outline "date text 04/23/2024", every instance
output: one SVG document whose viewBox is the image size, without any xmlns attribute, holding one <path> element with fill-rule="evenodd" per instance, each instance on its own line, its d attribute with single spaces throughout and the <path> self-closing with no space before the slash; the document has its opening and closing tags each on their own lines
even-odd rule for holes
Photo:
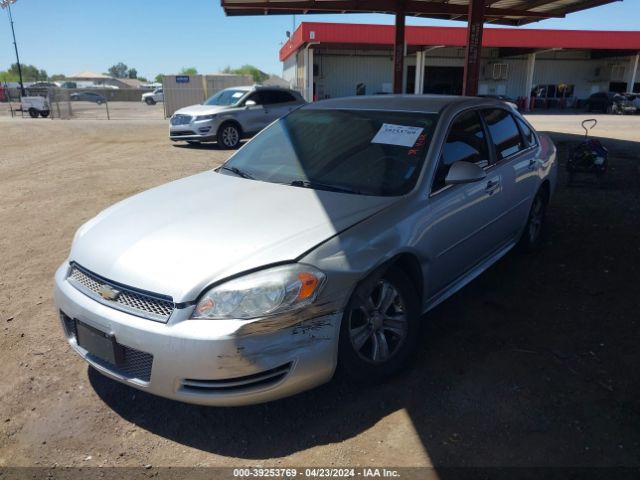
<svg viewBox="0 0 640 480">
<path fill-rule="evenodd" d="M 365 478 L 399 478 L 400 474 L 397 470 L 382 468 L 308 468 L 304 469 L 290 468 L 242 468 L 233 470 L 234 478 L 282 478 L 291 479 L 299 477 L 302 478 L 356 478 L 360 477 Z"/>
</svg>

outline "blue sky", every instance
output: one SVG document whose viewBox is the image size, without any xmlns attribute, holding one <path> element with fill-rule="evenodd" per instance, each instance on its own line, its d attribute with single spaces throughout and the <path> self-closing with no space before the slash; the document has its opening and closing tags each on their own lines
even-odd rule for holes
<svg viewBox="0 0 640 480">
<path fill-rule="evenodd" d="M 21 61 L 46 70 L 49 74 L 60 73 L 70 75 L 83 70 L 104 72 L 112 65 L 121 61 L 137 69 L 139 74 L 151 78 L 160 73 L 176 73 L 183 67 L 195 66 L 200 73 L 216 73 L 228 65 L 235 67 L 248 63 L 268 72 L 279 74 L 283 70 L 277 56 L 287 30 L 291 30 L 293 19 L 289 16 L 225 17 L 218 0 L 112 0 L 108 1 L 50 0 L 19 0 L 12 8 Z M 529 28 L 582 29 L 593 30 L 640 30 L 640 0 L 626 0 L 583 12 L 572 14 L 563 19 L 554 19 L 532 24 Z M 393 16 L 373 15 L 316 15 L 296 16 L 296 21 L 343 22 L 392 24 Z M 0 70 L 5 70 L 15 59 L 6 9 L 0 11 Z M 463 26 L 464 23 L 412 18 L 406 22 L 411 25 L 436 25 Z"/>
</svg>

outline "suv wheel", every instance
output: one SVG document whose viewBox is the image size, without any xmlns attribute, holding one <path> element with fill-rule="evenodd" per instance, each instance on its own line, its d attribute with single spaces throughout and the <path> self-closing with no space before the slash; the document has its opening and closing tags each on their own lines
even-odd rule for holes
<svg viewBox="0 0 640 480">
<path fill-rule="evenodd" d="M 238 147 L 240 143 L 241 138 L 241 134 L 238 126 L 232 123 L 224 123 L 219 129 L 217 135 L 218 144 L 222 146 L 227 149 L 234 149 Z"/>
<path fill-rule="evenodd" d="M 154 105 L 156 103 L 154 99 L 151 97 L 146 97 L 145 99 L 145 103 L 148 105 Z"/>
</svg>

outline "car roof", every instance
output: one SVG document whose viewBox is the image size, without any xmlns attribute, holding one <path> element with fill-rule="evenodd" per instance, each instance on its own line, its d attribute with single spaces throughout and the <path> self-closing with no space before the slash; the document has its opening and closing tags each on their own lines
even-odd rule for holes
<svg viewBox="0 0 640 480">
<path fill-rule="evenodd" d="M 504 106 L 504 102 L 491 98 L 487 98 L 441 95 L 424 95 L 405 94 L 401 95 L 376 95 L 347 97 L 323 100 L 306 105 L 304 108 L 311 109 L 349 109 L 394 111 L 421 112 L 439 112 L 444 108 L 451 105 L 458 105 L 463 107 L 484 106 Z"/>
</svg>

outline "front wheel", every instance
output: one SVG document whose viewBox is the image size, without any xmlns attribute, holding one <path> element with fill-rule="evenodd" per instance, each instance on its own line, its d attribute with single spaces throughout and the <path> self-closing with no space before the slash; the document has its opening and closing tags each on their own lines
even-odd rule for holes
<svg viewBox="0 0 640 480">
<path fill-rule="evenodd" d="M 51 112 L 47 110 L 45 111 L 40 111 L 40 116 L 44 118 L 48 117 L 50 113 Z"/>
<path fill-rule="evenodd" d="M 39 111 L 33 107 L 28 109 L 28 112 L 31 118 L 38 118 L 39 114 Z"/>
<path fill-rule="evenodd" d="M 547 201 L 547 195 L 545 189 L 540 189 L 535 196 L 531 207 L 526 225 L 519 243 L 522 250 L 529 252 L 538 250 L 543 247 L 545 228 L 546 213 Z M 573 179 L 573 172 L 570 172 L 569 177 L 571 182 Z"/>
<path fill-rule="evenodd" d="M 218 132 L 217 136 L 218 144 L 222 145 L 225 149 L 234 149 L 238 147 L 240 143 L 241 138 L 241 134 L 239 128 L 234 124 L 230 123 L 226 123 L 221 126 Z"/>
<path fill-rule="evenodd" d="M 360 383 L 379 383 L 400 372 L 406 366 L 417 343 L 419 315 L 419 300 L 414 288 L 407 276 L 401 269 L 391 268 L 380 277 L 366 280 L 357 287 L 343 315 L 339 343 L 338 367 L 354 380 Z"/>
<path fill-rule="evenodd" d="M 145 100 L 145 103 L 148 105 L 154 105 L 156 103 L 153 98 L 149 97 L 148 96 Z"/>
</svg>

